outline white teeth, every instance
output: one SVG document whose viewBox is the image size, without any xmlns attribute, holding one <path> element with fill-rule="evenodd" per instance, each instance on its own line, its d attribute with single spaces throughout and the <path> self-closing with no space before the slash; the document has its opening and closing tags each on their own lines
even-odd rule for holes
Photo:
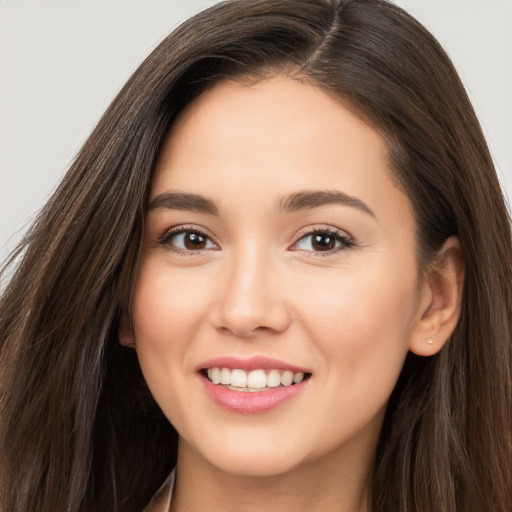
<svg viewBox="0 0 512 512">
<path fill-rule="evenodd" d="M 294 377 L 293 372 L 289 371 L 285 371 L 281 376 L 281 384 L 284 386 L 288 386 L 292 384 L 293 383 L 293 379 Z"/>
<path fill-rule="evenodd" d="M 288 370 L 284 371 L 275 369 L 271 369 L 268 373 L 262 369 L 253 370 L 249 372 L 239 369 L 234 369 L 214 367 L 207 369 L 208 378 L 215 384 L 220 384 L 225 386 L 229 389 L 240 391 L 257 392 L 264 391 L 281 386 L 289 386 L 293 384 L 298 384 L 304 380 L 304 373 L 294 373 Z"/>
<path fill-rule="evenodd" d="M 247 386 L 250 388 L 256 388 L 258 389 L 267 386 L 267 378 L 263 370 L 254 370 L 249 373 L 247 380 Z"/>
<path fill-rule="evenodd" d="M 280 386 L 281 382 L 281 376 L 279 371 L 274 369 L 268 373 L 267 378 L 267 386 L 271 388 Z"/>
<path fill-rule="evenodd" d="M 215 384 L 219 384 L 220 382 L 220 373 L 221 373 L 219 368 L 212 368 L 211 377 L 212 382 Z"/>
<path fill-rule="evenodd" d="M 220 376 L 220 383 L 224 385 L 228 385 L 231 384 L 231 371 L 227 368 L 222 368 Z"/>
<path fill-rule="evenodd" d="M 243 370 L 239 369 L 235 369 L 231 371 L 231 385 L 237 387 L 247 387 L 247 373 Z"/>
</svg>

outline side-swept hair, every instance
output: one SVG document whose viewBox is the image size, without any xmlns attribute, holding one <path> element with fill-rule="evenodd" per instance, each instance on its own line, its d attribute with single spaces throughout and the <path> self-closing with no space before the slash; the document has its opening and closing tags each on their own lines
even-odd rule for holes
<svg viewBox="0 0 512 512">
<path fill-rule="evenodd" d="M 320 87 L 352 109 L 384 137 L 396 184 L 408 194 L 416 215 L 419 266 L 426 264 L 450 235 L 459 236 L 467 268 L 461 320 L 444 350 L 429 359 L 409 355 L 389 404 L 375 461 L 371 492 L 373 512 L 510 512 L 512 508 L 511 240 L 509 218 L 487 146 L 469 100 L 448 57 L 432 36 L 403 10 L 383 0 L 233 0 L 216 5 L 189 20 L 167 37 L 136 71 L 108 109 L 11 259 L 10 276 L 0 301 L 0 510 L 12 512 L 141 511 L 175 463 L 177 434 L 155 404 L 143 380 L 134 352 L 118 345 L 119 320 L 129 305 L 151 175 L 162 143 L 182 108 L 210 84 L 226 79 L 263 78 L 279 72 Z"/>
</svg>

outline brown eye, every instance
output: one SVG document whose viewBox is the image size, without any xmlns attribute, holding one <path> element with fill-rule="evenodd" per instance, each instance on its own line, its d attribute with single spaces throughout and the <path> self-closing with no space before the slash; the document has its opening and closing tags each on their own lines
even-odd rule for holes
<svg viewBox="0 0 512 512">
<path fill-rule="evenodd" d="M 191 250 L 195 250 L 204 249 L 206 246 L 207 238 L 197 233 L 193 232 L 189 232 L 184 234 L 184 238 L 183 243 L 186 249 Z"/>
<path fill-rule="evenodd" d="M 342 250 L 354 247 L 355 243 L 351 238 L 341 231 L 320 230 L 316 230 L 302 236 L 294 245 L 291 249 L 309 252 L 313 254 L 324 253 L 324 255 L 334 254 Z"/>
<path fill-rule="evenodd" d="M 189 252 L 193 253 L 198 251 L 218 249 L 218 246 L 205 234 L 197 230 L 182 228 L 183 229 L 171 230 L 159 240 L 159 243 L 174 251 L 180 251 L 184 253 Z"/>
<path fill-rule="evenodd" d="M 311 244 L 314 251 L 322 251 L 331 250 L 335 248 L 336 244 L 336 239 L 331 235 L 327 233 L 317 233 L 312 236 Z"/>
</svg>

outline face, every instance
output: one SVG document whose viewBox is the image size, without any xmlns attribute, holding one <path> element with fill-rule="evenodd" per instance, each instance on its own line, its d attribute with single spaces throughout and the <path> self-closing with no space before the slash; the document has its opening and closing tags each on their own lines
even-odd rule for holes
<svg viewBox="0 0 512 512">
<path fill-rule="evenodd" d="M 417 317 L 420 299 L 413 214 L 408 198 L 394 186 L 381 137 L 347 109 L 319 89 L 285 78 L 272 78 L 251 86 L 222 82 L 204 93 L 182 113 L 163 147 L 152 182 L 143 247 L 132 302 L 131 321 L 140 366 L 156 401 L 180 435 L 180 442 L 199 459 L 225 471 L 239 474 L 275 475 L 327 457 L 362 457 L 373 451 L 382 423 L 384 409 L 401 370 Z"/>
</svg>

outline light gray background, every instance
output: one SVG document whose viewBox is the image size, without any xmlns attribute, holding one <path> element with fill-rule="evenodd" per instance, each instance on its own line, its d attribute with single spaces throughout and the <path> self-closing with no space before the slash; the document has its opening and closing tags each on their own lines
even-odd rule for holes
<svg viewBox="0 0 512 512">
<path fill-rule="evenodd" d="M 4 259 L 64 173 L 69 164 L 109 103 L 140 62 L 172 29 L 195 12 L 213 4 L 216 0 L 0 0 L 0 261 Z M 512 0 L 395 0 L 420 20 L 440 41 L 453 59 L 469 92 L 488 139 L 506 195 L 512 196 Z"/>
</svg>

